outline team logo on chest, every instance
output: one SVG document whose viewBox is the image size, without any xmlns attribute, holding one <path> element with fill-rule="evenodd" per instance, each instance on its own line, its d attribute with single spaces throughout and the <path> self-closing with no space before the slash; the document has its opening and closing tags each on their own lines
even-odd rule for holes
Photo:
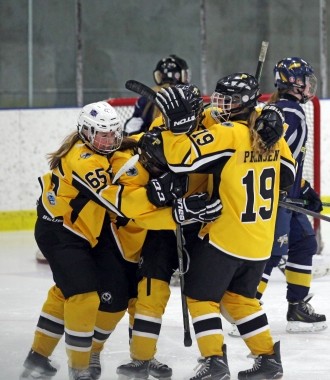
<svg viewBox="0 0 330 380">
<path fill-rule="evenodd" d="M 80 157 L 83 159 L 86 159 L 92 156 L 92 154 L 88 152 L 84 153 L 82 153 Z"/>
<path fill-rule="evenodd" d="M 138 174 L 138 170 L 134 167 L 130 168 L 127 172 L 126 170 L 126 175 L 129 176 L 137 176 Z"/>
</svg>

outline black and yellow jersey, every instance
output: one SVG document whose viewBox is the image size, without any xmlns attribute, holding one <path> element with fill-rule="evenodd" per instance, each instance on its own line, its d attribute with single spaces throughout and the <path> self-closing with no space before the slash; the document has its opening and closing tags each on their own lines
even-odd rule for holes
<svg viewBox="0 0 330 380">
<path fill-rule="evenodd" d="M 114 152 L 110 158 L 95 153 L 79 140 L 62 159 L 58 167 L 38 179 L 42 187 L 41 204 L 38 208 L 40 217 L 54 221 L 61 221 L 63 225 L 74 233 L 88 240 L 91 246 L 95 246 L 107 211 L 124 218 L 129 218 L 143 217 L 156 227 L 157 223 L 154 218 L 156 207 L 148 201 L 144 186 L 149 179 L 149 175 L 138 161 L 135 166 L 126 171 L 120 178 L 120 182 L 112 184 L 113 177 L 134 153 L 129 150 Z M 174 224 L 170 210 L 165 210 L 169 219 L 168 223 Z"/>
<path fill-rule="evenodd" d="M 118 248 L 125 259 L 129 261 L 135 262 L 139 261 L 141 251 L 148 229 L 158 230 L 165 229 L 169 229 L 174 230 L 176 226 L 172 216 L 172 207 L 157 208 L 152 206 L 152 210 L 137 215 L 132 219 L 123 218 L 111 212 L 111 228 L 117 243 Z M 126 171 L 119 179 L 118 183 L 125 188 L 142 187 L 146 185 L 149 180 L 149 174 L 139 161 L 134 168 Z M 113 173 L 117 173 L 130 157 L 130 151 L 116 151 L 114 155 L 110 158 L 110 162 Z M 143 202 L 142 198 L 135 200 Z M 131 207 L 134 207 L 133 202 Z"/>
<path fill-rule="evenodd" d="M 119 250 L 124 259 L 131 262 L 139 262 L 141 252 L 147 233 L 147 229 L 143 228 L 139 226 L 131 219 L 125 219 L 125 223 L 123 224 L 120 223 L 120 219 L 115 216 L 111 222 L 111 229 Z"/>
<path fill-rule="evenodd" d="M 185 196 L 188 196 L 195 193 L 208 191 L 207 190 L 208 184 L 208 176 L 207 174 L 199 173 L 193 173 L 189 174 L 189 180 L 187 194 L 186 192 Z M 157 127 L 164 128 L 165 128 L 163 117 L 164 116 L 160 116 L 156 118 L 155 118 L 151 125 L 149 130 L 150 130 Z M 211 123 L 211 117 L 210 115 L 207 120 L 211 126 L 213 123 L 214 125 L 215 121 L 212 117 L 212 124 Z M 200 125 L 198 130 L 204 129 L 205 128 L 204 123 Z"/>
<path fill-rule="evenodd" d="M 273 242 L 275 223 L 279 197 L 279 190 L 288 188 L 293 184 L 295 173 L 295 161 L 285 140 L 281 138 L 277 144 L 273 153 L 262 155 L 255 154 L 251 147 L 249 127 L 243 122 L 228 122 L 223 124 L 208 125 L 205 129 L 196 131 L 188 135 L 175 135 L 168 131 L 162 132 L 165 157 L 171 170 L 175 172 L 199 172 L 212 174 L 213 197 L 220 197 L 223 207 L 221 216 L 215 221 L 207 225 L 201 232 L 201 236 L 208 233 L 210 243 L 222 251 L 236 257 L 252 260 L 263 260 L 269 258 Z"/>
</svg>

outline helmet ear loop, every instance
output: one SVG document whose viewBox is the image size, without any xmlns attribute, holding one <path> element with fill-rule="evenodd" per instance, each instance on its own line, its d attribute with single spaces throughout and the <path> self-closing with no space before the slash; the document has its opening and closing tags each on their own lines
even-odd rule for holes
<svg viewBox="0 0 330 380">
<path fill-rule="evenodd" d="M 84 125 L 81 130 L 80 136 L 84 143 L 90 144 L 90 132 L 88 128 Z"/>
<path fill-rule="evenodd" d="M 153 73 L 155 83 L 160 86 L 162 83 L 162 74 L 160 70 L 155 70 Z"/>
<path fill-rule="evenodd" d="M 94 143 L 96 132 L 94 127 L 91 127 L 89 130 L 88 136 L 88 140 L 90 143 L 90 144 L 94 145 Z"/>
</svg>

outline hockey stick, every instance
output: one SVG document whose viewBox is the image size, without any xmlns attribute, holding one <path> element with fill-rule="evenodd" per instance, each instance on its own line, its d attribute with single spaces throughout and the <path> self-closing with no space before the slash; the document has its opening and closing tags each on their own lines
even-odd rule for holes
<svg viewBox="0 0 330 380">
<path fill-rule="evenodd" d="M 308 215 L 313 217 L 319 219 L 330 222 L 330 217 L 328 217 L 317 212 L 312 211 L 291 203 L 284 201 L 279 201 L 279 206 L 286 208 L 293 211 Z"/>
<path fill-rule="evenodd" d="M 262 42 L 260 50 L 258 63 L 255 76 L 255 77 L 259 83 L 260 81 L 261 75 L 267 52 L 269 43 L 268 41 L 262 41 Z"/>
<path fill-rule="evenodd" d="M 298 205 L 305 206 L 309 204 L 309 201 L 307 200 L 291 198 L 286 198 L 285 201 L 289 203 L 297 204 Z M 330 203 L 328 202 L 323 202 L 321 203 L 323 207 L 330 207 Z"/>
<path fill-rule="evenodd" d="M 179 268 L 180 289 L 181 293 L 182 309 L 183 320 L 184 332 L 184 346 L 189 348 L 192 344 L 192 341 L 190 332 L 189 319 L 187 303 L 186 297 L 183 293 L 184 283 L 184 275 L 183 252 L 183 239 L 181 226 L 177 224 L 176 232 L 177 248 Z"/>
<path fill-rule="evenodd" d="M 126 172 L 133 167 L 137 162 L 139 158 L 139 155 L 137 154 L 133 156 L 118 170 L 112 181 L 112 184 L 115 184 L 120 177 Z"/>
<path fill-rule="evenodd" d="M 155 101 L 156 93 L 153 89 L 142 83 L 135 80 L 127 80 L 125 84 L 126 89 L 127 89 L 147 98 L 147 99 L 155 104 L 154 99 Z"/>
</svg>

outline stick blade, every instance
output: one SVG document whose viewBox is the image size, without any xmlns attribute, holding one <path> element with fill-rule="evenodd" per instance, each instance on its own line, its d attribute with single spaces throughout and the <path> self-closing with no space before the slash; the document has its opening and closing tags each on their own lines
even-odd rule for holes
<svg viewBox="0 0 330 380">
<path fill-rule="evenodd" d="M 184 335 L 184 345 L 185 347 L 189 347 L 192 346 L 192 339 L 190 333 L 191 332 L 185 332 Z"/>
<path fill-rule="evenodd" d="M 260 82 L 263 65 L 264 64 L 268 48 L 269 42 L 267 41 L 262 41 L 259 56 L 259 58 L 256 71 L 255 78 L 256 78 L 258 82 Z"/>
<path fill-rule="evenodd" d="M 262 41 L 261 47 L 259 55 L 259 60 L 260 62 L 264 62 L 266 57 L 268 47 L 269 43 L 268 41 Z"/>
</svg>

